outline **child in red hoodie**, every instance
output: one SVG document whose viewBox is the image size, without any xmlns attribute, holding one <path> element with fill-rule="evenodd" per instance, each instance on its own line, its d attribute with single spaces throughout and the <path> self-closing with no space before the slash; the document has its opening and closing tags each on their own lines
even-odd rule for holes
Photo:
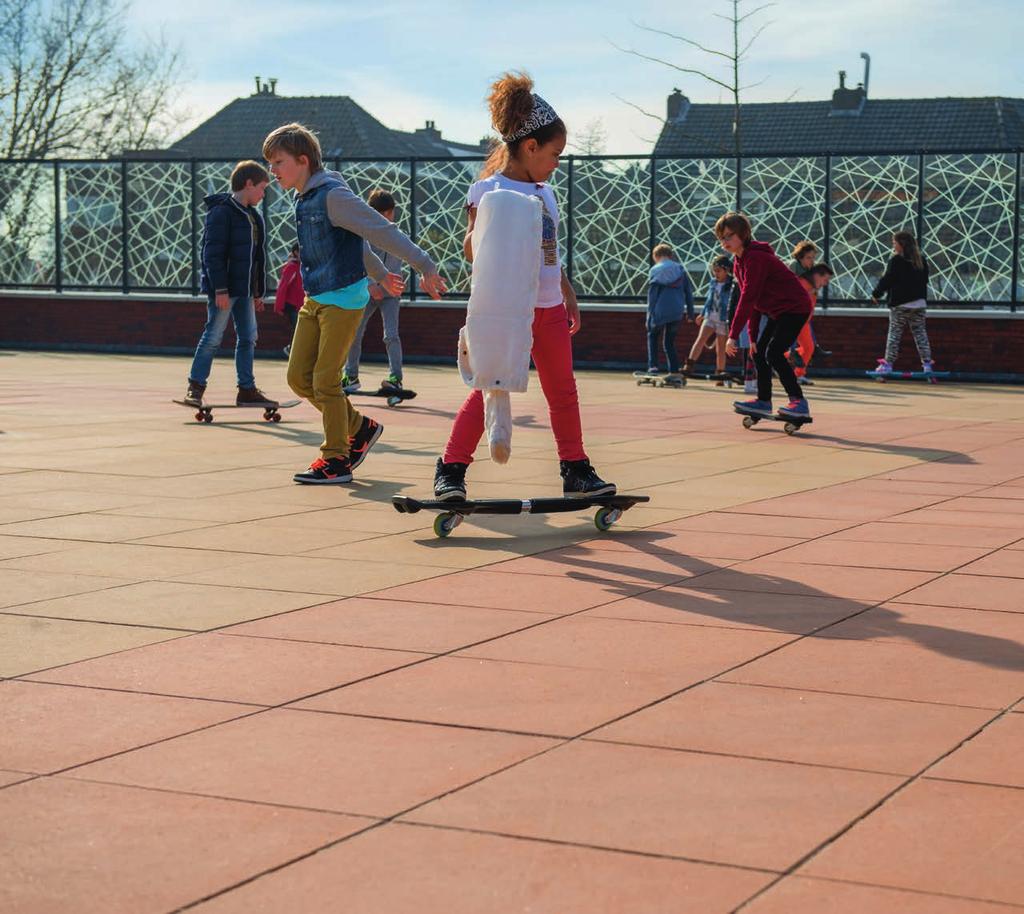
<svg viewBox="0 0 1024 914">
<path fill-rule="evenodd" d="M 714 229 L 723 249 L 734 257 L 734 273 L 740 295 L 726 345 L 728 356 L 735 356 L 738 350 L 738 339 L 745 324 L 748 328 L 757 375 L 758 395 L 756 400 L 734 402 L 738 411 L 755 416 L 772 416 L 772 370 L 777 374 L 791 401 L 779 410 L 781 416 L 810 417 L 809 408 L 802 389 L 786 356 L 811 314 L 811 305 L 807 292 L 799 280 L 775 254 L 770 245 L 753 239 L 751 225 L 747 217 L 741 213 L 729 212 L 718 219 Z"/>
</svg>

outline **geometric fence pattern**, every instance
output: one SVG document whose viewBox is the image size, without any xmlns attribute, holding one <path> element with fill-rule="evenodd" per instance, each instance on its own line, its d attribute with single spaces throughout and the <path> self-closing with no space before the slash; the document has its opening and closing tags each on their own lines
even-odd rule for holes
<svg viewBox="0 0 1024 914">
<path fill-rule="evenodd" d="M 889 256 L 891 231 L 908 229 L 918 234 L 931 267 L 930 301 L 1013 309 L 1024 297 L 1021 274 L 1022 188 L 1020 152 L 749 157 L 737 164 L 736 158 L 567 157 L 551 181 L 560 207 L 559 234 L 565 268 L 581 298 L 629 301 L 643 300 L 652 245 L 668 242 L 701 291 L 707 286 L 707 263 L 718 251 L 711 229 L 720 213 L 740 206 L 753 220 L 756 233 L 785 257 L 795 242 L 808 237 L 820 245 L 836 273 L 828 294 L 833 304 L 865 304 Z M 226 191 L 233 161 L 103 160 L 99 161 L 0 161 L 0 286 L 189 293 L 196 288 L 206 195 Z M 466 191 L 480 171 L 480 158 L 330 161 L 326 165 L 341 172 L 354 192 L 362 197 L 375 187 L 387 188 L 397 199 L 397 223 L 435 258 L 455 295 L 469 292 L 469 267 L 463 255 Z M 268 232 L 269 287 L 295 240 L 291 198 L 270 185 L 263 204 Z"/>
</svg>

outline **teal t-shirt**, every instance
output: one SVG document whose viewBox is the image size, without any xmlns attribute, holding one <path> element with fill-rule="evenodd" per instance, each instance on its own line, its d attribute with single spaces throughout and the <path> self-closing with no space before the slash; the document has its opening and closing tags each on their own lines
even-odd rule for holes
<svg viewBox="0 0 1024 914">
<path fill-rule="evenodd" d="M 343 288 L 322 293 L 310 297 L 317 303 L 339 307 L 348 310 L 356 310 L 364 308 L 369 301 L 368 278 L 365 277 Z"/>
</svg>

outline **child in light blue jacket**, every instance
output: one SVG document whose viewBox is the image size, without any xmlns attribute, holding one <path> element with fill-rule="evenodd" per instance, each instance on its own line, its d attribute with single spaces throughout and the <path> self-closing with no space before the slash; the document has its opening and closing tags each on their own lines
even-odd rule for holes
<svg viewBox="0 0 1024 914">
<path fill-rule="evenodd" d="M 675 339 L 679 324 L 685 315 L 690 321 L 694 318 L 693 286 L 686 272 L 676 260 L 672 248 L 665 244 L 659 244 L 652 251 L 653 266 L 650 271 L 649 279 L 647 320 L 648 372 L 654 374 L 658 373 L 658 343 L 661 336 L 669 373 L 678 373 L 680 365 L 675 345 Z"/>
<path fill-rule="evenodd" d="M 726 353 L 725 349 L 730 323 L 731 313 L 730 309 L 736 288 L 732 272 L 732 262 L 728 256 L 719 256 L 711 263 L 710 270 L 712 276 L 702 313 L 697 319 L 701 327 L 684 366 L 684 371 L 689 372 L 693 370 L 705 345 L 714 345 L 716 352 L 716 374 L 723 375 L 726 369 Z"/>
</svg>

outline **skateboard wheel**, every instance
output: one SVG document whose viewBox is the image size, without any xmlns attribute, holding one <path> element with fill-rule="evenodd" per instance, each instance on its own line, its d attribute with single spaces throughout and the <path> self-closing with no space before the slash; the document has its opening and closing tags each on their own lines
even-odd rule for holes
<svg viewBox="0 0 1024 914">
<path fill-rule="evenodd" d="M 433 528 L 435 535 L 440 538 L 447 538 L 462 519 L 454 513 L 445 513 L 437 516 L 434 521 Z"/>
<path fill-rule="evenodd" d="M 401 402 L 401 398 L 397 397 L 389 397 L 386 401 L 388 407 L 395 407 Z"/>
<path fill-rule="evenodd" d="M 195 413 L 195 417 L 194 417 L 197 422 L 204 422 L 205 415 L 202 411 L 198 411 L 200 412 Z"/>
<path fill-rule="evenodd" d="M 756 420 L 751 416 L 745 416 L 742 421 L 742 424 L 745 429 L 750 429 L 756 424 Z"/>
<path fill-rule="evenodd" d="M 607 507 L 603 507 L 596 512 L 594 520 L 595 526 L 599 531 L 607 531 L 620 518 L 622 513 L 620 509 Z"/>
<path fill-rule="evenodd" d="M 786 434 L 791 436 L 798 430 L 799 426 L 790 422 L 784 423 L 784 430 Z"/>
<path fill-rule="evenodd" d="M 280 422 L 282 418 L 280 414 L 276 413 L 275 413 L 270 417 L 272 422 Z"/>
<path fill-rule="evenodd" d="M 205 423 L 212 423 L 213 419 L 212 413 L 207 413 L 204 418 Z"/>
</svg>

